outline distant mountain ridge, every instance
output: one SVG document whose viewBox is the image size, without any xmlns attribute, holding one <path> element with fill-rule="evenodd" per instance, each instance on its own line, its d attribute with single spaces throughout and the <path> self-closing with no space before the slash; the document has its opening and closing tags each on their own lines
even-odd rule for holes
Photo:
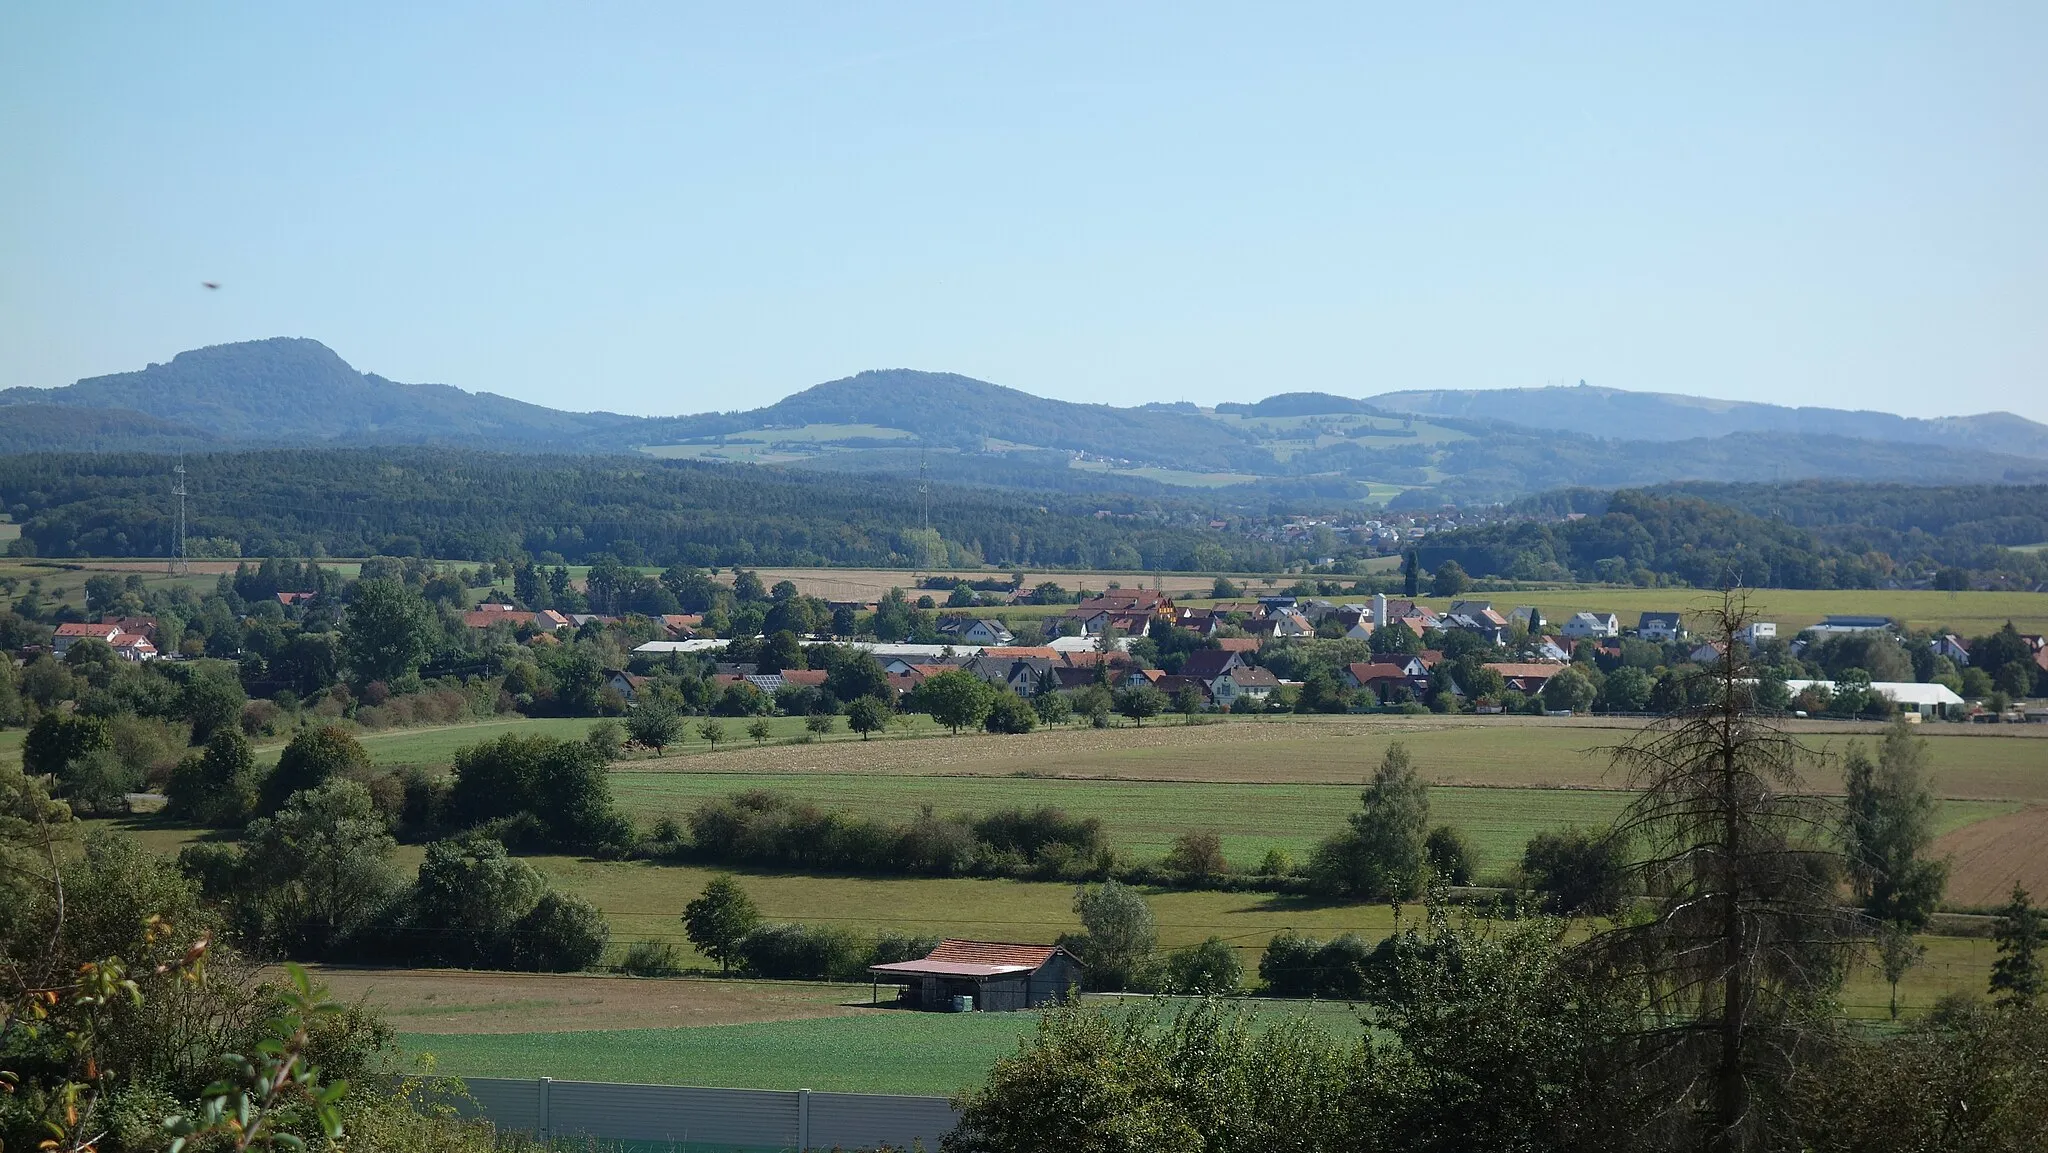
<svg viewBox="0 0 2048 1153">
<path fill-rule="evenodd" d="M 471 393 L 448 385 L 399 383 L 357 371 L 319 341 L 301 338 L 276 338 L 194 349 L 141 370 L 83 379 L 70 386 L 49 389 L 17 388 L 0 391 L 0 406 L 34 405 L 91 410 L 102 414 L 126 411 L 143 414 L 216 440 L 281 444 L 346 441 L 352 443 L 509 440 L 539 444 L 567 444 L 585 435 L 633 426 L 640 419 L 606 413 L 567 413 L 483 392 Z"/>
<path fill-rule="evenodd" d="M 1568 431 L 1625 440 L 1673 441 L 1742 433 L 1787 433 L 1967 447 L 2012 455 L 2048 459 L 2048 426 L 2005 412 L 1925 419 L 1875 411 L 1783 406 L 1581 385 L 1487 390 L 1431 390 L 1392 392 L 1366 398 L 1366 403 L 1383 410 L 1429 416 L 1493 420 L 1532 428 Z"/>
<path fill-rule="evenodd" d="M 752 411 L 657 417 L 564 411 L 444 385 L 399 383 L 357 370 L 317 340 L 278 338 L 195 349 L 133 372 L 87 378 L 67 387 L 0 390 L 0 452 L 134 452 L 425 444 L 526 452 L 629 453 L 863 473 L 930 474 L 985 487 L 1038 492 L 1167 493 L 1201 487 L 1249 509 L 1311 493 L 1317 500 L 1399 499 L 1407 504 L 1492 503 L 1561 487 L 1832 478 L 1926 484 L 2009 484 L 2048 481 L 2048 427 L 2003 412 L 1937 420 L 1586 388 L 1388 393 L 1363 400 L 1317 392 L 1287 392 L 1204 410 L 1183 402 L 1121 406 L 1060 401 L 956 374 L 902 369 L 874 370 L 819 384 Z"/>
</svg>

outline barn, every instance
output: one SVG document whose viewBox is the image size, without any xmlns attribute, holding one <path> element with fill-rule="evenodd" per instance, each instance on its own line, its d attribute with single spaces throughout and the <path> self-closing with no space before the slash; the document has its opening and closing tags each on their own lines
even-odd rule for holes
<svg viewBox="0 0 2048 1153">
<path fill-rule="evenodd" d="M 1005 1012 L 1061 1002 L 1082 989 L 1082 964 L 1063 948 L 1056 946 L 946 939 L 922 959 L 870 966 L 874 982 L 901 984 L 900 1003 L 913 1008 L 943 1011 L 961 1007 L 955 998 L 972 997 L 972 1009 Z"/>
</svg>

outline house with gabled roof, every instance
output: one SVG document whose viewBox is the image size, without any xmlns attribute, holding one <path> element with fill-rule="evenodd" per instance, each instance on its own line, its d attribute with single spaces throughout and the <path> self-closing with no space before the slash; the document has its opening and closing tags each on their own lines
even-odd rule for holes
<svg viewBox="0 0 2048 1153">
<path fill-rule="evenodd" d="M 874 983 L 901 984 L 899 1003 L 912 1008 L 941 1011 L 963 1008 L 979 1011 L 1018 1011 L 1063 1002 L 1079 994 L 1084 984 L 1084 965 L 1062 946 L 945 939 L 922 959 L 872 965 L 869 970 Z"/>
<path fill-rule="evenodd" d="M 1619 637 L 1620 627 L 1616 613 L 1581 611 L 1575 613 L 1562 627 L 1562 635 L 1570 639 L 1606 639 Z"/>
<path fill-rule="evenodd" d="M 1655 643 L 1662 643 L 1685 639 L 1686 633 L 1681 613 L 1673 611 L 1646 611 L 1641 614 L 1635 631 L 1638 638 Z"/>
<path fill-rule="evenodd" d="M 989 618 L 947 615 L 940 617 L 935 626 L 938 633 L 946 639 L 955 643 L 978 646 L 1001 646 L 1010 644 L 1015 638 L 1011 631 L 999 621 Z"/>
<path fill-rule="evenodd" d="M 80 640 L 95 639 L 111 645 L 122 632 L 120 626 L 109 623 L 90 623 L 68 622 L 57 625 L 53 641 L 53 651 L 58 656 L 63 656 Z"/>
</svg>

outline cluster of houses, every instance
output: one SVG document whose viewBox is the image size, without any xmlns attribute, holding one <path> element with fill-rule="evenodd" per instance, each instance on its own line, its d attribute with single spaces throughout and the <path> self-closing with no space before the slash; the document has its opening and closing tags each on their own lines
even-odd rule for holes
<svg viewBox="0 0 2048 1153">
<path fill-rule="evenodd" d="M 55 655 L 62 659 L 79 641 L 91 639 L 106 643 L 119 658 L 137 662 L 153 660 L 160 656 L 155 641 L 157 622 L 149 617 L 108 617 L 97 623 L 64 623 L 57 626 L 52 644 Z"/>
</svg>

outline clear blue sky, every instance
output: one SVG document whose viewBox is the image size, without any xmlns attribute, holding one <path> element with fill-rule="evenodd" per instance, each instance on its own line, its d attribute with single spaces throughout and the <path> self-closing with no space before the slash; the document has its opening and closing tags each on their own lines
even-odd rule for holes
<svg viewBox="0 0 2048 1153">
<path fill-rule="evenodd" d="M 314 336 L 367 372 L 493 391 L 557 406 L 657 414 L 748 407 L 866 367 L 945 369 L 1068 399 L 1221 401 L 1301 388 L 1347 393 L 1573 382 L 1934 415 L 2004 408 L 2048 421 L 2048 4 L 1541 5 L 853 4 L 79 4 L 23 0 L 0 12 L 0 385 L 55 385 L 213 343 L 275 335 Z"/>
</svg>

